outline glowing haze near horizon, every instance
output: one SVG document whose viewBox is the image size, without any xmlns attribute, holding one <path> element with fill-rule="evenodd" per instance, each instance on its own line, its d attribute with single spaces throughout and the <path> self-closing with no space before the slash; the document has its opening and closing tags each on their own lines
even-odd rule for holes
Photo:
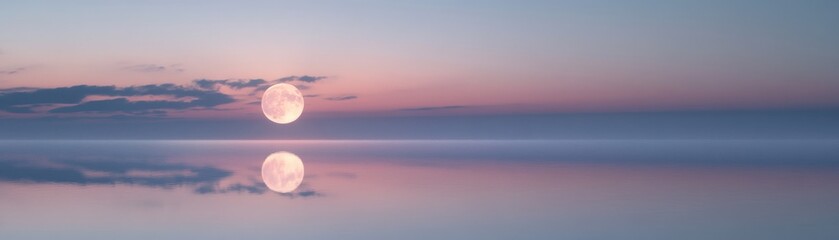
<svg viewBox="0 0 839 240">
<path fill-rule="evenodd" d="M 235 123 L 196 127 L 193 132 L 265 122 L 259 109 L 259 94 L 271 83 L 288 82 L 300 87 L 308 103 L 297 129 L 352 122 L 344 128 L 357 128 L 364 124 L 404 129 L 421 125 L 420 129 L 456 129 L 469 122 L 486 120 L 479 116 L 506 117 L 474 126 L 542 125 L 533 128 L 551 128 L 555 114 L 650 112 L 721 111 L 728 115 L 713 119 L 707 128 L 723 125 L 736 130 L 752 123 L 737 114 L 771 111 L 768 129 L 810 125 L 814 119 L 827 123 L 838 117 L 835 110 L 839 103 L 839 27 L 838 3 L 831 1 L 698 1 L 693 3 L 664 1 L 539 1 L 517 2 L 489 1 L 344 1 L 327 3 L 254 1 L 245 3 L 209 1 L 76 2 L 56 1 L 3 2 L 0 17 L 0 99 L 0 119 L 9 138 L 85 137 L 127 126 L 145 125 L 160 133 L 151 137 L 223 138 L 232 134 L 207 135 L 180 133 L 173 137 L 163 134 L 189 122 L 226 121 Z M 811 137 L 825 131 L 792 127 L 775 136 Z M 335 127 L 336 138 L 385 136 Z M 487 129 L 475 128 L 461 134 L 433 134 L 429 137 L 479 137 Z M 234 134 L 238 138 L 256 137 L 264 131 L 255 127 Z M 529 133 L 512 137 L 543 137 L 540 130 L 509 130 Z M 331 137 L 329 133 L 298 133 L 296 137 Z M 627 129 L 606 122 L 590 128 Z M 386 136 L 408 138 L 419 133 L 409 131 Z M 827 135 L 839 134 L 836 124 L 827 125 Z M 681 121 L 654 116 L 654 121 Z M 141 135 L 138 130 L 121 137 Z M 760 114 L 746 119 L 767 119 Z M 85 133 L 67 132 L 69 127 Z"/>
</svg>

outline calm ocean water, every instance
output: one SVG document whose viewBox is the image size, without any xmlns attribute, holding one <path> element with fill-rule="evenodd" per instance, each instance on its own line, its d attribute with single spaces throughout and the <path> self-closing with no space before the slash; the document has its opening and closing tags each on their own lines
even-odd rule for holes
<svg viewBox="0 0 839 240">
<path fill-rule="evenodd" d="M 565 140 L 561 141 L 0 141 L 0 239 L 431 239 L 839 239 L 839 141 L 819 140 L 691 141 L 581 141 Z"/>
</svg>

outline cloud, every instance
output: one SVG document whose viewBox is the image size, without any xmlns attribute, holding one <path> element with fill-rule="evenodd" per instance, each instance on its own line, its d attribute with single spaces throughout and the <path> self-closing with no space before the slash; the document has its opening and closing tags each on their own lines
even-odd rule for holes
<svg viewBox="0 0 839 240">
<path fill-rule="evenodd" d="M 309 83 L 313 83 L 322 79 L 323 79 L 327 78 L 323 76 L 309 76 L 305 75 L 300 77 L 296 80 Z"/>
<path fill-rule="evenodd" d="M 294 86 L 300 90 L 307 90 L 311 88 L 309 85 L 298 84 L 294 84 Z"/>
<path fill-rule="evenodd" d="M 308 98 L 313 98 L 321 96 L 318 94 L 306 94 L 308 95 L 303 95 L 303 97 Z"/>
<path fill-rule="evenodd" d="M 173 64 L 168 66 L 153 64 L 140 64 L 134 65 L 124 67 L 123 69 L 131 71 L 140 72 L 144 72 L 148 73 L 153 72 L 163 72 L 167 71 L 178 72 L 183 72 L 184 70 L 180 64 Z"/>
<path fill-rule="evenodd" d="M 18 74 L 29 69 L 28 67 L 18 67 L 14 68 L 11 68 L 0 70 L 0 75 L 13 75 Z"/>
<path fill-rule="evenodd" d="M 268 85 L 268 81 L 261 79 L 235 79 L 217 80 L 200 79 L 192 81 L 200 88 L 207 89 L 215 89 L 220 86 L 226 86 L 235 89 L 251 88 L 255 88 Z"/>
<path fill-rule="evenodd" d="M 199 107 L 211 107 L 234 101 L 225 95 L 224 96 L 210 99 L 203 99 L 191 101 L 140 101 L 132 102 L 125 98 L 120 98 L 87 102 L 72 106 L 55 108 L 48 112 L 52 113 L 95 112 L 132 112 L 145 113 L 148 111 L 158 109 L 169 109 L 178 110 Z"/>
<path fill-rule="evenodd" d="M 308 83 L 314 83 L 321 80 L 328 78 L 324 76 L 314 76 L 304 75 L 302 76 L 290 76 L 282 78 L 275 80 L 275 82 L 289 82 L 296 81 Z"/>
<path fill-rule="evenodd" d="M 308 190 L 310 191 L 305 191 L 297 192 L 297 196 L 302 197 L 311 197 L 322 196 L 322 194 L 318 193 L 319 192 Z"/>
<path fill-rule="evenodd" d="M 236 90 L 243 89 L 253 88 L 252 93 L 257 93 L 265 90 L 275 84 L 280 83 L 302 82 L 303 83 L 314 83 L 326 78 L 323 76 L 312 76 L 305 75 L 301 76 L 290 76 L 277 79 L 272 81 L 268 81 L 263 79 L 224 79 L 218 80 L 204 79 L 194 80 L 193 83 L 200 88 L 205 89 L 217 89 L 222 86 L 225 86 Z M 310 85 L 300 84 L 292 84 L 300 90 L 306 90 L 310 88 Z"/>
<path fill-rule="evenodd" d="M 346 96 L 341 96 L 329 97 L 323 98 L 324 100 L 335 101 L 341 101 L 357 99 L 359 97 L 355 95 L 344 95 Z"/>
<path fill-rule="evenodd" d="M 24 87 L 18 87 L 14 88 L 0 89 L 0 94 L 15 92 L 32 91 L 38 90 L 40 88 Z"/>
<path fill-rule="evenodd" d="M 235 101 L 231 96 L 216 91 L 204 90 L 191 87 L 167 84 L 135 86 L 119 88 L 114 86 L 77 85 L 77 86 L 7 92 L 0 92 L 0 111 L 16 113 L 33 113 L 36 106 L 50 106 L 55 104 L 70 105 L 52 108 L 47 112 L 54 113 L 91 112 L 108 113 L 118 112 L 131 113 L 139 113 L 157 110 L 178 110 L 194 108 L 212 108 L 222 104 L 231 103 Z M 137 96 L 168 96 L 176 99 L 170 100 L 159 100 L 129 101 L 127 97 L 135 97 Z M 103 96 L 116 98 L 82 102 L 87 98 L 93 96 Z M 186 100 L 177 100 L 181 98 L 189 98 Z"/>
<path fill-rule="evenodd" d="M 66 87 L 48 88 L 18 88 L 0 89 L 0 112 L 19 113 L 78 113 L 82 112 L 97 113 L 127 113 L 133 115 L 164 116 L 168 110 L 205 109 L 214 109 L 218 106 L 239 101 L 252 105 L 258 104 L 258 100 L 252 97 L 276 83 L 295 81 L 305 83 L 314 83 L 327 77 L 303 75 L 286 77 L 271 81 L 260 79 L 198 79 L 187 85 L 165 84 L 154 84 L 138 86 L 120 87 L 113 86 L 79 85 Z M 161 71 L 166 71 L 172 67 L 148 64 L 127 67 L 133 70 L 146 72 Z M 357 96 L 340 96 L 326 99 L 336 101 L 353 99 Z M 237 93 L 222 93 L 221 88 L 246 91 L 244 95 Z M 295 84 L 299 89 L 304 90 L 309 89 L 309 85 Z M 316 97 L 319 95 L 307 95 L 307 97 Z"/>
<path fill-rule="evenodd" d="M 410 108 L 398 109 L 401 111 L 429 111 L 438 110 L 453 109 L 457 109 L 466 108 L 469 106 L 456 105 L 452 105 L 450 106 L 440 106 L 424 107 Z"/>
<path fill-rule="evenodd" d="M 268 191 L 268 188 L 262 183 L 258 182 L 254 182 L 249 184 L 236 183 L 225 187 L 221 187 L 216 183 L 210 183 L 199 186 L 193 190 L 198 194 L 207 194 L 228 193 L 232 192 L 239 193 L 262 194 Z"/>
<path fill-rule="evenodd" d="M 26 105 L 51 104 L 67 104 L 80 103 L 83 99 L 89 95 L 101 95 L 107 92 L 112 92 L 117 89 L 112 86 L 99 86 L 77 85 L 79 86 L 45 89 L 39 89 L 31 91 L 7 92 L 0 95 L 0 110 L 16 113 L 28 113 L 32 112 L 31 107 Z"/>
<path fill-rule="evenodd" d="M 195 188 L 193 192 L 197 194 L 203 194 L 201 195 L 212 194 L 237 193 L 244 193 L 261 195 L 267 193 L 274 193 L 280 196 L 291 198 L 300 198 L 321 197 L 325 195 L 310 188 L 305 184 L 301 184 L 296 191 L 285 193 L 281 193 L 270 191 L 264 182 L 258 181 L 254 181 L 248 184 L 237 183 L 224 186 L 222 186 L 215 182 L 203 184 Z"/>
</svg>

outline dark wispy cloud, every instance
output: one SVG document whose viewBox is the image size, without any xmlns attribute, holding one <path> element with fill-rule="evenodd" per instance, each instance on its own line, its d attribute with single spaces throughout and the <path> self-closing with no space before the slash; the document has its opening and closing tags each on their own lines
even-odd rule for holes
<svg viewBox="0 0 839 240">
<path fill-rule="evenodd" d="M 194 192 L 200 194 L 230 193 L 230 192 L 241 193 L 262 194 L 268 191 L 268 189 L 264 183 L 254 181 L 253 183 L 247 184 L 237 183 L 226 186 L 221 186 L 216 183 L 209 183 L 201 185 L 194 189 Z"/>
<path fill-rule="evenodd" d="M 14 68 L 0 69 L 0 75 L 11 75 L 18 74 L 25 71 L 29 69 L 28 67 L 16 67 Z"/>
<path fill-rule="evenodd" d="M 52 113 L 95 112 L 101 112 L 105 113 L 116 112 L 127 112 L 145 114 L 156 109 L 168 109 L 179 110 L 200 107 L 206 107 L 208 108 L 235 101 L 228 96 L 222 94 L 217 97 L 207 98 L 207 96 L 202 99 L 190 101 L 170 101 L 166 100 L 152 101 L 130 101 L 125 98 L 121 98 L 93 101 L 83 103 L 73 106 L 55 108 L 48 112 Z"/>
<path fill-rule="evenodd" d="M 321 96 L 318 94 L 306 94 L 308 95 L 303 95 L 303 97 L 308 98 L 313 98 Z"/>
<path fill-rule="evenodd" d="M 221 86 L 226 86 L 235 89 L 252 88 L 256 88 L 267 85 L 270 83 L 263 79 L 230 79 L 218 80 L 202 79 L 192 81 L 199 87 L 205 89 L 215 89 Z"/>
<path fill-rule="evenodd" d="M 296 81 L 308 83 L 312 83 L 328 78 L 324 76 L 315 76 L 303 75 L 301 76 L 290 76 L 282 78 L 275 80 L 275 82 L 291 82 Z"/>
<path fill-rule="evenodd" d="M 345 96 L 341 96 L 329 97 L 323 98 L 324 100 L 335 101 L 343 101 L 356 99 L 359 97 L 355 95 L 343 95 Z"/>
<path fill-rule="evenodd" d="M 324 195 L 317 191 L 310 189 L 307 184 L 301 184 L 296 191 L 285 193 L 278 193 L 269 190 L 265 183 L 258 181 L 253 181 L 247 184 L 240 183 L 236 183 L 224 186 L 222 186 L 215 182 L 203 184 L 194 189 L 194 193 L 201 194 L 212 194 L 235 193 L 240 193 L 257 194 L 259 195 L 267 193 L 274 193 L 278 195 L 290 198 L 299 198 L 320 197 Z"/>
<path fill-rule="evenodd" d="M 268 193 L 272 193 L 289 198 L 301 198 L 320 197 L 325 195 L 317 191 L 310 189 L 307 184 L 301 184 L 297 190 L 287 193 L 280 193 L 271 191 L 262 181 L 253 181 L 247 184 L 241 183 L 236 183 L 222 186 L 216 182 L 208 182 L 200 185 L 193 189 L 193 193 L 205 195 L 210 194 L 240 193 L 255 194 L 259 195 Z"/>
<path fill-rule="evenodd" d="M 82 112 L 111 114 L 118 113 L 134 115 L 157 116 L 165 115 L 167 110 L 210 109 L 218 110 L 218 106 L 239 101 L 254 105 L 259 104 L 258 99 L 253 99 L 255 95 L 276 83 L 297 81 L 303 83 L 314 83 L 326 77 L 303 75 L 305 76 L 290 76 L 271 81 L 260 79 L 198 79 L 187 85 L 167 84 L 154 84 L 138 86 L 120 87 L 113 86 L 79 85 L 66 87 L 48 88 L 18 88 L 0 89 L 0 112 L 19 113 L 78 113 Z M 137 65 L 132 67 L 142 71 L 155 71 L 168 69 L 167 67 L 155 65 Z M 247 96 L 223 93 L 220 88 L 246 91 Z M 358 97 L 351 95 L 326 98 L 328 100 L 337 101 L 354 99 Z M 299 89 L 304 90 L 308 89 L 310 85 L 295 84 Z M 306 97 L 317 97 L 320 95 L 306 95 Z"/>
<path fill-rule="evenodd" d="M 166 66 L 162 65 L 154 64 L 140 64 L 134 65 L 124 67 L 123 69 L 131 71 L 140 72 L 164 72 L 168 71 L 175 72 L 183 72 L 184 70 L 180 64 L 174 64 Z"/>
<path fill-rule="evenodd" d="M 311 88 L 310 84 L 314 83 L 327 78 L 323 76 L 312 76 L 304 75 L 302 76 L 289 76 L 270 81 L 262 79 L 219 79 L 215 80 L 211 79 L 203 79 L 195 80 L 194 83 L 199 87 L 205 89 L 217 89 L 222 86 L 225 86 L 234 89 L 248 89 L 253 88 L 252 93 L 256 93 L 261 92 L 267 89 L 271 86 L 278 83 L 291 83 L 300 90 L 306 90 Z M 296 84 L 292 82 L 298 82 Z"/>
<path fill-rule="evenodd" d="M 59 104 L 68 106 L 58 106 L 48 111 L 52 113 L 90 112 L 110 113 L 115 112 L 122 112 L 126 113 L 173 109 L 178 110 L 193 108 L 210 108 L 236 101 L 230 96 L 216 91 L 204 90 L 191 87 L 171 84 L 150 85 L 126 87 L 81 85 L 66 87 L 52 88 L 0 93 L 0 111 L 16 113 L 33 113 L 35 107 L 48 106 Z M 170 96 L 176 98 L 172 100 L 154 100 L 130 101 L 125 97 L 135 97 L 137 96 Z M 111 99 L 88 101 L 82 102 L 90 96 L 97 96 L 118 97 Z M 177 100 L 180 98 L 188 98 L 185 100 Z"/>
<path fill-rule="evenodd" d="M 282 195 L 287 196 L 293 198 L 298 197 L 302 197 L 306 198 L 311 197 L 318 197 L 325 196 L 319 192 L 311 190 L 307 190 L 305 191 L 300 191 L 292 193 L 279 194 Z"/>
<path fill-rule="evenodd" d="M 310 85 L 298 84 L 293 84 L 295 87 L 302 91 L 303 90 L 307 90 L 311 88 L 311 86 Z"/>
<path fill-rule="evenodd" d="M 300 76 L 290 76 L 277 79 L 272 82 L 275 83 L 287 83 L 298 82 L 294 86 L 301 90 L 306 90 L 312 87 L 307 84 L 311 84 L 327 78 L 326 76 L 317 76 L 304 75 Z M 257 88 L 256 91 L 263 91 L 271 86 L 262 86 L 264 87 Z"/>
<path fill-rule="evenodd" d="M 14 88 L 0 89 L 0 94 L 15 92 L 29 91 L 33 91 L 38 90 L 38 88 L 26 87 L 18 87 Z"/>
<path fill-rule="evenodd" d="M 469 106 L 457 105 L 453 105 L 449 106 L 438 106 L 426 107 L 408 108 L 398 109 L 401 111 L 430 111 L 437 110 L 456 109 L 466 108 Z"/>
<path fill-rule="evenodd" d="M 270 83 L 255 88 L 254 92 L 258 92 L 263 91 L 270 87 L 272 85 L 278 83 L 291 83 L 296 87 L 301 90 L 306 90 L 311 88 L 311 86 L 307 84 L 312 84 L 320 81 L 327 78 L 326 76 L 317 76 L 303 75 L 301 76 L 290 76 L 277 79 L 269 82 Z M 297 85 L 292 83 L 297 81 Z"/>
</svg>

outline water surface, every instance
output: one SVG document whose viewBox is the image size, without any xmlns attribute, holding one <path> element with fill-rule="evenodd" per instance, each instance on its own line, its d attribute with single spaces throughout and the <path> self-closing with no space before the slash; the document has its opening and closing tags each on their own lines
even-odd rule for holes
<svg viewBox="0 0 839 240">
<path fill-rule="evenodd" d="M 839 239 L 839 141 L 642 141 L 566 141 L 0 141 L 0 239 L 243 239 L 707 239 Z M 275 192 L 266 186 L 262 169 L 267 156 L 282 151 L 299 156 L 305 169 L 301 184 L 290 192 Z M 292 174 L 276 179 L 294 179 Z"/>
</svg>

